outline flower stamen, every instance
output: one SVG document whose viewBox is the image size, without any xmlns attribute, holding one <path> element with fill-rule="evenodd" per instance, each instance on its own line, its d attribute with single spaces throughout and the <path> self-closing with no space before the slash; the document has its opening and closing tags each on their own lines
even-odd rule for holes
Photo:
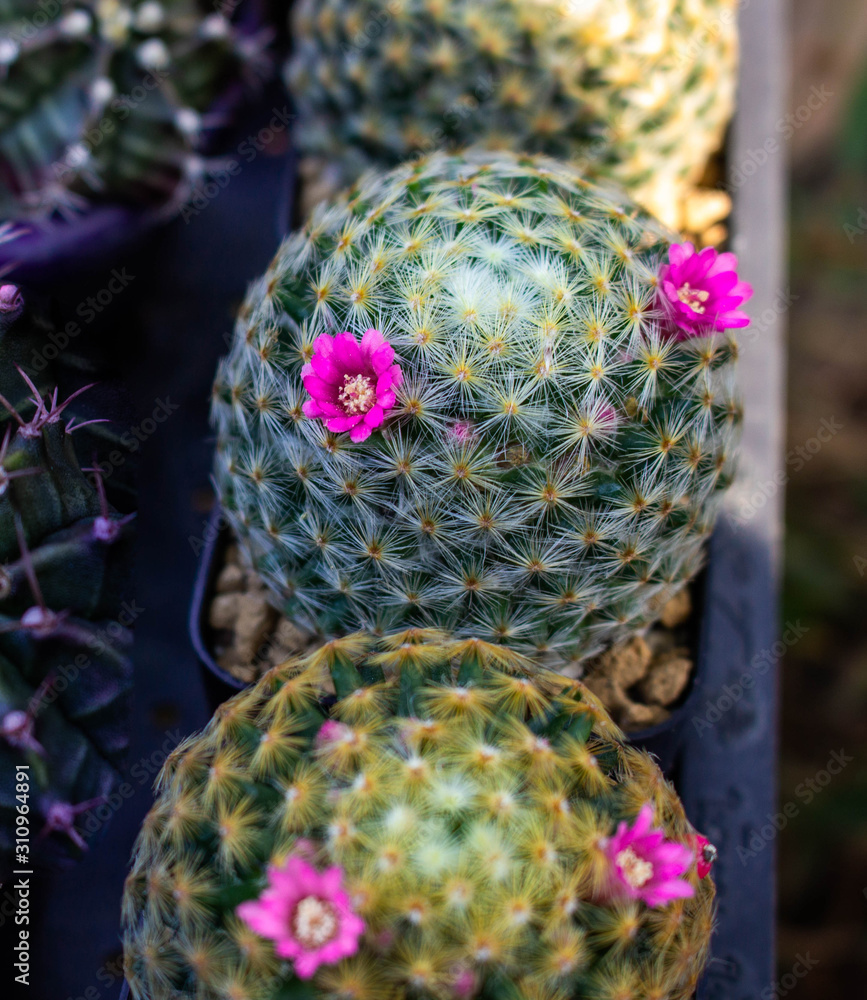
<svg viewBox="0 0 867 1000">
<path fill-rule="evenodd" d="M 625 880 L 635 889 L 640 889 L 653 877 L 654 867 L 649 861 L 639 858 L 631 848 L 627 848 L 617 854 L 615 860 L 620 869 Z"/>
<path fill-rule="evenodd" d="M 369 377 L 360 374 L 355 376 L 343 375 L 344 386 L 339 390 L 338 396 L 340 403 L 347 414 L 351 416 L 367 413 L 375 403 L 375 393 Z"/>
<path fill-rule="evenodd" d="M 305 949 L 310 950 L 321 947 L 334 939 L 337 934 L 339 927 L 336 911 L 329 902 L 314 895 L 310 895 L 300 900 L 293 911 L 290 922 L 290 928 L 294 937 Z"/>
<path fill-rule="evenodd" d="M 678 299 L 698 314 L 703 315 L 707 309 L 704 304 L 709 299 L 709 291 L 700 289 L 693 289 L 689 282 L 685 282 L 677 291 Z"/>
</svg>

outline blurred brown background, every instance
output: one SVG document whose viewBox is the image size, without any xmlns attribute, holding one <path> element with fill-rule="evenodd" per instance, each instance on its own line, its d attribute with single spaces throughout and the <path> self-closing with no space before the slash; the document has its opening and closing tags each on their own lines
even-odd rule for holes
<svg viewBox="0 0 867 1000">
<path fill-rule="evenodd" d="M 867 475 L 867 0 L 790 0 L 793 53 L 789 111 L 795 113 L 816 87 L 828 98 L 795 130 L 789 145 L 792 171 L 790 201 L 791 305 L 788 316 L 790 348 L 787 473 L 787 529 L 783 621 L 799 622 L 809 630 L 786 654 L 782 666 L 783 725 L 780 806 L 793 801 L 799 810 L 780 836 L 780 908 L 779 983 L 766 999 L 792 995 L 797 1000 L 867 997 Z M 847 762 L 839 775 L 810 795 L 809 779 L 817 779 L 835 750 Z M 825 425 L 824 444 L 815 436 Z"/>
</svg>

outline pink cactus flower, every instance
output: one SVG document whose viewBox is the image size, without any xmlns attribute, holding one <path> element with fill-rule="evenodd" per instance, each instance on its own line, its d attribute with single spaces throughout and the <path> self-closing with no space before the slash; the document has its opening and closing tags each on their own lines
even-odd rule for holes
<svg viewBox="0 0 867 1000">
<path fill-rule="evenodd" d="M 648 802 L 641 810 L 631 827 L 622 821 L 613 836 L 604 840 L 602 845 L 610 864 L 608 883 L 602 893 L 609 899 L 620 898 L 642 899 L 649 907 L 661 906 L 677 898 L 688 898 L 694 895 L 693 885 L 679 877 L 690 869 L 695 859 L 694 851 L 685 845 L 666 840 L 663 830 L 651 830 L 654 815 L 652 806 Z"/>
<path fill-rule="evenodd" d="M 707 838 L 699 834 L 695 834 L 695 851 L 696 867 L 697 873 L 700 879 L 704 879 L 710 872 L 717 857 L 717 849 L 709 842 Z"/>
<path fill-rule="evenodd" d="M 356 953 L 365 923 L 352 909 L 350 899 L 343 887 L 343 871 L 338 866 L 319 871 L 302 858 L 292 855 L 280 866 L 271 865 L 268 869 L 268 886 L 258 899 L 242 903 L 237 908 L 238 915 L 260 936 L 274 940 L 276 956 L 293 960 L 295 974 L 302 979 L 310 979 L 321 965 L 333 964 Z"/>
<path fill-rule="evenodd" d="M 737 272 L 737 258 L 731 253 L 720 254 L 711 246 L 697 251 L 692 243 L 672 244 L 669 253 L 669 263 L 663 267 L 660 276 L 660 299 L 667 319 L 673 328 L 668 331 L 679 341 L 702 336 L 729 328 L 741 328 L 749 325 L 749 317 L 738 308 L 754 294 L 751 285 L 739 279 Z"/>
<path fill-rule="evenodd" d="M 388 412 L 394 407 L 396 399 L 395 390 L 402 381 L 402 369 L 394 361 L 394 349 L 376 329 L 367 329 L 359 344 L 350 333 L 344 332 L 332 337 L 327 334 L 320 335 L 314 343 L 314 355 L 301 372 L 304 385 L 311 398 L 304 403 L 303 412 L 309 418 L 323 420 L 329 430 L 337 432 L 348 431 L 353 442 L 361 442 L 383 423 Z"/>
</svg>

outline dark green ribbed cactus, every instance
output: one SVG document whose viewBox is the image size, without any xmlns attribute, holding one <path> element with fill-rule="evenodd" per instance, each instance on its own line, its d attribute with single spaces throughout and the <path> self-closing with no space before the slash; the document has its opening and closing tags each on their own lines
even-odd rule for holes
<svg viewBox="0 0 867 1000">
<path fill-rule="evenodd" d="M 126 976 L 136 1000 L 398 1000 L 412 997 L 462 1000 L 687 1000 L 706 961 L 713 922 L 714 885 L 708 875 L 713 849 L 691 828 L 678 798 L 648 754 L 625 745 L 605 711 L 579 682 L 541 672 L 506 648 L 414 629 L 373 644 L 369 636 L 353 635 L 269 672 L 260 682 L 221 707 L 208 727 L 173 751 L 158 780 L 159 797 L 138 838 L 123 907 Z"/>
<path fill-rule="evenodd" d="M 68 415 L 67 401 L 42 396 L 35 385 L 12 368 L 25 398 L 0 398 L 0 674 L 0 879 L 11 869 L 17 804 L 16 766 L 29 764 L 30 790 L 28 822 L 34 859 L 74 856 L 87 847 L 85 838 L 75 825 L 79 813 L 104 801 L 119 780 L 119 767 L 128 743 L 127 702 L 131 680 L 129 628 L 137 612 L 128 603 L 131 554 L 131 519 L 110 507 L 98 472 L 92 479 L 80 465 L 71 439 L 81 425 Z M 4 388 L 9 391 L 10 372 L 4 371 Z"/>
<path fill-rule="evenodd" d="M 209 130 L 224 123 L 231 93 L 260 73 L 267 61 L 262 52 L 269 35 L 248 23 L 251 4 L 241 5 L 245 17 L 227 18 L 205 0 L 76 0 L 75 4 L 51 0 L 0 0 L 0 216 L 36 218 L 54 213 L 73 214 L 94 200 L 154 205 L 181 203 L 208 170 L 202 152 Z"/>
<path fill-rule="evenodd" d="M 213 417 L 218 436 L 215 478 L 228 519 L 281 609 L 298 623 L 329 634 L 425 623 L 570 661 L 580 659 L 647 626 L 667 600 L 698 570 L 721 493 L 731 479 L 740 415 L 733 374 L 736 344 L 714 331 L 747 321 L 719 312 L 732 304 L 702 277 L 706 269 L 728 270 L 733 262 L 672 245 L 675 238 L 619 191 L 604 190 L 555 160 L 473 151 L 464 155 L 440 154 L 364 180 L 345 199 L 316 211 L 303 230 L 286 240 L 266 273 L 252 287 L 214 386 Z M 667 255 L 692 262 L 673 287 Z M 719 279 L 726 291 L 739 287 L 732 272 Z"/>
</svg>

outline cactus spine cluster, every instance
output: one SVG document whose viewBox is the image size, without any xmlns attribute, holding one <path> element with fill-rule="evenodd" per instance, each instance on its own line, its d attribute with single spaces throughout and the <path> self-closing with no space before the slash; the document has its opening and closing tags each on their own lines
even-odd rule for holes
<svg viewBox="0 0 867 1000">
<path fill-rule="evenodd" d="M 298 140 L 302 150 L 340 164 L 344 181 L 352 181 L 365 166 L 389 166 L 422 152 L 480 142 L 491 147 L 543 153 L 577 163 L 586 171 L 613 176 L 656 213 L 669 208 L 681 182 L 696 179 L 719 144 L 732 111 L 736 70 L 736 0 L 388 0 L 302 0 L 293 7 L 292 28 L 295 50 L 285 72 L 300 113 Z"/>
<path fill-rule="evenodd" d="M 0 5 L 0 217 L 27 218 L 74 214 L 93 202 L 107 201 L 151 205 L 173 205 L 183 201 L 209 168 L 202 154 L 207 133 L 226 119 L 217 103 L 261 70 L 266 36 L 226 17 L 204 0 L 78 0 L 74 3 L 49 0 L 36 4 L 22 0 L 1 0 Z"/>
<path fill-rule="evenodd" d="M 457 641 L 434 631 L 411 630 L 388 637 L 371 648 L 370 637 L 352 635 L 271 671 L 258 683 L 219 708 L 209 725 L 173 751 L 158 780 L 159 796 L 139 835 L 124 898 L 125 972 L 136 1000 L 323 998 L 398 1000 L 408 996 L 497 1000 L 611 1000 L 625 996 L 687 1000 L 705 961 L 713 920 L 713 885 L 694 864 L 695 835 L 675 794 L 646 752 L 624 745 L 608 716 L 580 682 L 536 671 L 516 653 L 475 640 Z M 316 867 L 342 870 L 346 896 L 363 926 L 354 955 L 309 970 L 280 958 L 270 940 L 252 931 L 241 903 L 261 896 L 272 868 L 295 856 Z M 650 808 L 672 851 L 687 855 L 681 897 L 652 906 L 638 899 L 612 898 L 607 889 L 611 863 L 605 847 L 616 827 Z M 282 930 L 299 933 L 300 907 Z"/>
<path fill-rule="evenodd" d="M 287 239 L 264 276 L 253 285 L 237 323 L 233 346 L 217 372 L 212 411 L 218 438 L 215 476 L 224 509 L 254 564 L 288 616 L 330 635 L 362 627 L 381 632 L 406 624 L 431 624 L 565 660 L 578 660 L 644 626 L 699 567 L 721 490 L 729 480 L 740 413 L 733 382 L 734 341 L 724 336 L 675 341 L 667 335 L 657 297 L 661 262 L 673 237 L 623 196 L 588 183 L 572 169 L 546 159 L 473 151 L 463 155 L 437 154 L 379 177 L 369 177 L 337 204 L 317 210 L 303 230 Z M 394 347 L 402 377 L 386 422 L 361 442 L 305 415 L 305 370 L 321 335 L 347 332 L 358 340 L 373 327 Z"/>
<path fill-rule="evenodd" d="M 71 398 L 59 402 L 56 392 L 44 397 L 34 383 L 14 370 L 4 373 L 3 388 L 8 393 L 13 374 L 19 388 L 15 396 L 0 395 L 0 725 L 0 876 L 42 860 L 77 856 L 86 846 L 87 836 L 78 827 L 83 811 L 100 805 L 120 779 L 120 764 L 128 743 L 127 703 L 131 679 L 128 627 L 133 620 L 122 602 L 128 597 L 132 524 L 109 504 L 101 479 L 90 479 L 78 462 L 71 437 L 83 424 L 68 416 Z M 21 804 L 26 805 L 32 859 L 16 853 L 16 818 Z M 23 800 L 16 775 L 19 765 L 28 765 L 29 789 Z M 21 302 L 0 318 L 0 326 L 10 323 Z M 4 285 L 0 294 L 11 300 L 13 286 Z M 15 331 L 3 328 L 3 342 Z"/>
</svg>

